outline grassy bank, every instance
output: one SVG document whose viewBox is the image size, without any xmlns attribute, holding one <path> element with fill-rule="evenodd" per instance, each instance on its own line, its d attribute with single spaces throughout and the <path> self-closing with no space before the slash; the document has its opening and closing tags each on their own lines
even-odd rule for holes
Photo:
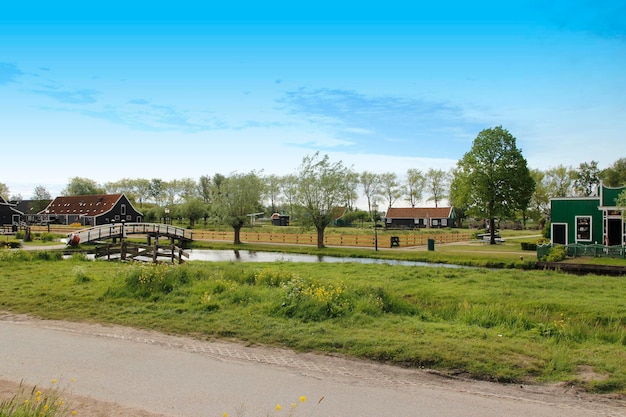
<svg viewBox="0 0 626 417">
<path fill-rule="evenodd" d="M 192 262 L 179 266 L 134 264 L 84 261 L 79 255 L 69 260 L 60 260 L 59 255 L 47 252 L 0 251 L 0 310 L 66 320 L 82 320 L 112 323 L 204 338 L 228 338 L 247 342 L 342 354 L 417 367 L 421 366 L 477 378 L 506 382 L 551 382 L 564 381 L 598 392 L 626 393 L 626 287 L 622 278 L 595 276 L 580 277 L 545 271 L 422 268 L 383 265 L 279 263 L 249 264 Z"/>
</svg>

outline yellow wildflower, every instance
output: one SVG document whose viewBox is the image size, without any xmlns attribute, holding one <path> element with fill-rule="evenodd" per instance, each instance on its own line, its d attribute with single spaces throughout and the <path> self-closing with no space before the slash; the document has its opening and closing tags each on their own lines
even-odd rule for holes
<svg viewBox="0 0 626 417">
<path fill-rule="evenodd" d="M 281 410 L 281 405 L 279 404 L 276 405 L 276 410 L 279 411 Z"/>
<path fill-rule="evenodd" d="M 305 403 L 307 399 L 306 396 L 300 396 L 300 402 Z"/>
</svg>

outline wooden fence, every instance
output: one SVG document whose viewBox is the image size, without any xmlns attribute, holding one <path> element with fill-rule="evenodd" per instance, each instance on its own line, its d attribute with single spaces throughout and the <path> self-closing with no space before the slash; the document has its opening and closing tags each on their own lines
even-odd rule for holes
<svg viewBox="0 0 626 417">
<path fill-rule="evenodd" d="M 240 237 L 241 241 L 245 243 L 267 243 L 301 245 L 317 245 L 317 233 L 303 234 L 275 233 L 241 232 Z M 447 243 L 451 243 L 470 240 L 470 234 L 465 232 L 459 233 L 421 234 L 414 235 L 410 234 L 395 236 L 399 239 L 400 247 L 422 246 L 426 246 L 429 240 L 434 240 L 437 244 Z M 324 245 L 332 246 L 375 247 L 375 235 L 350 235 L 327 233 L 324 236 Z M 193 240 L 234 241 L 234 232 L 194 230 Z M 383 235 L 379 233 L 378 240 L 378 247 L 391 247 L 391 240 L 392 236 L 387 234 Z"/>
</svg>

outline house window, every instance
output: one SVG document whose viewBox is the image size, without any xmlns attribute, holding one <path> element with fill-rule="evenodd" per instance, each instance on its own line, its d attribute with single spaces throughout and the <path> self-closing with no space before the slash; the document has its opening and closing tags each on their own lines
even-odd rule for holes
<svg viewBox="0 0 626 417">
<path fill-rule="evenodd" d="M 121 214 L 122 216 L 126 215 L 126 206 L 127 205 L 123 204 L 121 206 Z"/>
<path fill-rule="evenodd" d="M 446 227 L 447 227 L 448 223 L 447 224 L 447 219 L 441 219 L 441 226 Z"/>
<path fill-rule="evenodd" d="M 591 224 L 591 216 L 576 216 L 576 237 L 577 241 L 592 241 Z"/>
</svg>

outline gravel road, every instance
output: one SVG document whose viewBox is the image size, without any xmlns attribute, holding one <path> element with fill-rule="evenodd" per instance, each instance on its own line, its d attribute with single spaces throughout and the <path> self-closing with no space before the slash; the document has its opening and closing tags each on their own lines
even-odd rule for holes
<svg viewBox="0 0 626 417">
<path fill-rule="evenodd" d="M 412 370 L 363 361 L 218 341 L 208 341 L 116 326 L 46 320 L 0 312 L 0 395 L 11 396 L 19 382 L 45 388 L 55 379 L 80 417 L 112 416 L 121 417 L 207 417 L 224 415 L 246 417 L 291 415 L 291 404 L 298 404 L 293 416 L 364 417 L 416 417 L 429 416 L 464 417 L 519 416 L 548 417 L 626 416 L 626 401 L 591 396 L 564 386 L 506 385 L 449 378 L 427 370 Z M 276 411 L 276 404 L 281 404 L 282 410 Z M 305 404 L 298 400 L 306 395 Z"/>
</svg>

